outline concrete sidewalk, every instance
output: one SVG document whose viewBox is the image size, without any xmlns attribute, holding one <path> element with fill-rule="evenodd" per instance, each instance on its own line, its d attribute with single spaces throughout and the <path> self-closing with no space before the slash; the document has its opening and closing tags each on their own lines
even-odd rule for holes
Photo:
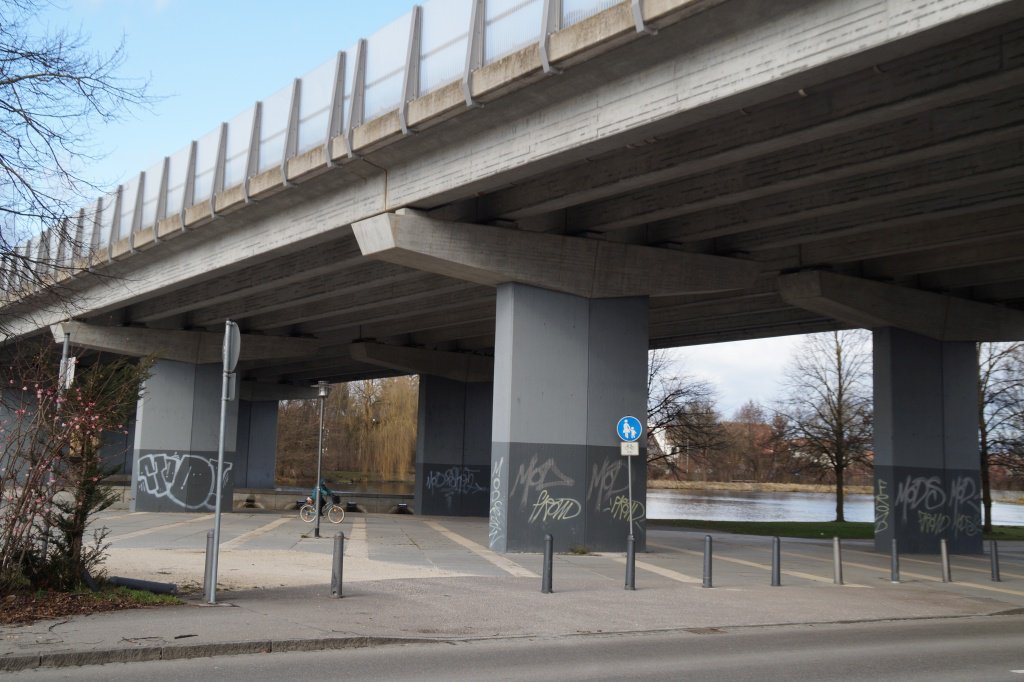
<svg viewBox="0 0 1024 682">
<path fill-rule="evenodd" d="M 487 549 L 487 520 L 351 514 L 340 527 L 325 523 L 321 539 L 310 538 L 311 528 L 291 514 L 232 514 L 224 516 L 218 606 L 205 605 L 199 592 L 186 593 L 184 606 L 107 613 L 0 629 L 0 670 L 276 651 L 315 650 L 418 641 L 530 636 L 555 637 L 601 632 L 676 630 L 699 634 L 744 626 L 973 616 L 1024 613 L 1024 546 L 1012 542 L 1000 546 L 1002 582 L 990 581 L 988 557 L 953 557 L 953 583 L 941 583 L 941 567 L 936 557 L 902 557 L 901 584 L 890 583 L 889 556 L 874 553 L 867 542 L 844 542 L 844 586 L 833 584 L 832 541 L 782 541 L 782 587 L 770 587 L 770 539 L 749 536 L 715 535 L 714 588 L 701 588 L 703 533 L 652 529 L 648 536 L 649 552 L 637 556 L 636 591 L 624 590 L 624 554 L 556 555 L 552 594 L 540 593 L 541 554 L 498 555 Z M 111 529 L 112 548 L 108 570 L 112 575 L 175 582 L 195 589 L 202 581 L 204 536 L 213 523 L 210 515 L 107 513 L 99 521 Z M 330 598 L 332 535 L 340 529 L 346 536 L 343 599 Z M 1007 619 L 1020 628 L 1021 619 Z"/>
</svg>

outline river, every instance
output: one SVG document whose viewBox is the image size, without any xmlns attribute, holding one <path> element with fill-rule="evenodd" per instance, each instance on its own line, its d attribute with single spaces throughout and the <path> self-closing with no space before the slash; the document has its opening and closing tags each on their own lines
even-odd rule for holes
<svg viewBox="0 0 1024 682">
<path fill-rule="evenodd" d="M 650 489 L 647 493 L 647 519 L 683 519 L 741 521 L 828 521 L 835 518 L 835 494 L 806 492 L 797 493 Z M 874 521 L 872 496 L 868 494 L 847 494 L 844 507 L 846 521 Z M 993 524 L 998 525 L 1024 525 L 1024 504 L 993 501 Z M 1020 498 L 1021 492 L 1009 493 L 1012 499 Z"/>
</svg>

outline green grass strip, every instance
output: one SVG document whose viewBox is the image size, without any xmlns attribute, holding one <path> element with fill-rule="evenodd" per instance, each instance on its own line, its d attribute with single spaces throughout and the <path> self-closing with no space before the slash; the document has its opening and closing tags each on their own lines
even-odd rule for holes
<svg viewBox="0 0 1024 682">
<path fill-rule="evenodd" d="M 870 522 L 785 522 L 714 521 L 683 519 L 673 520 L 648 520 L 648 526 L 652 528 L 674 527 L 683 529 L 710 530 L 736 534 L 801 538 L 825 538 L 838 537 L 842 539 L 874 539 L 874 524 Z M 985 539 L 1004 540 L 1024 540 L 1024 527 L 1016 526 L 995 526 L 992 532 L 984 534 Z"/>
</svg>

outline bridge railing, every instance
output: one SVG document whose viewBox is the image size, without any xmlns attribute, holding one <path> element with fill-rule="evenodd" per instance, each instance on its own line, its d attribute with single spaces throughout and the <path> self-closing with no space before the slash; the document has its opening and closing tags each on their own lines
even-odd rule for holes
<svg viewBox="0 0 1024 682">
<path fill-rule="evenodd" d="M 77 264 L 90 265 L 134 253 L 139 232 L 153 231 L 148 243 L 157 243 L 157 223 L 178 214 L 184 231 L 186 210 L 240 185 L 246 198 L 250 179 L 279 166 L 286 178 L 288 161 L 322 146 L 329 160 L 331 140 L 343 135 L 351 155 L 353 130 L 367 121 L 397 110 L 403 133 L 408 131 L 405 111 L 409 102 L 461 79 L 468 104 L 472 104 L 469 84 L 472 72 L 530 44 L 538 44 L 546 70 L 546 37 L 620 3 L 633 5 L 634 16 L 641 0 L 428 0 L 370 36 L 346 49 L 211 131 L 160 160 L 67 220 L 64 230 L 49 229 L 21 244 L 16 251 L 37 263 L 5 258 L 0 265 L 0 276 L 9 295 L 36 286 L 43 276 L 63 273 Z"/>
</svg>

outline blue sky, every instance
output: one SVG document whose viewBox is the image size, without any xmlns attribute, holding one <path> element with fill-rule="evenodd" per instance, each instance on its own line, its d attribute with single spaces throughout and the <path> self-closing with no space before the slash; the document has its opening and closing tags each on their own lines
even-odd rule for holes
<svg viewBox="0 0 1024 682">
<path fill-rule="evenodd" d="M 48 16 L 52 26 L 80 27 L 96 51 L 109 52 L 125 37 L 127 59 L 121 75 L 150 80 L 151 93 L 162 98 L 147 109 L 120 123 L 96 131 L 96 147 L 107 154 L 87 175 L 97 185 L 115 186 L 196 139 L 278 89 L 404 14 L 415 4 L 412 0 L 353 0 L 276 2 L 227 0 L 59 0 L 65 4 Z M 779 382 L 797 336 L 686 348 L 673 351 L 684 373 L 708 379 L 718 388 L 720 412 L 728 418 L 749 398 L 768 403 L 780 393 Z"/>
</svg>

